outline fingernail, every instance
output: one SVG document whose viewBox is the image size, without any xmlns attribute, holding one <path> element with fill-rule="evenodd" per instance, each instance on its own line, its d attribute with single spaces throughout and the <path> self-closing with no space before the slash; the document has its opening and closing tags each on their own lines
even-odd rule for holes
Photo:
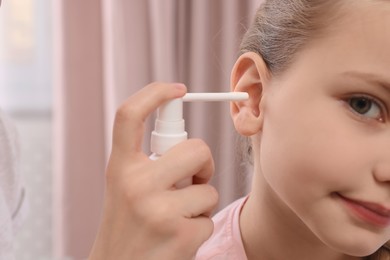
<svg viewBox="0 0 390 260">
<path fill-rule="evenodd" d="M 180 96 L 184 95 L 187 91 L 187 89 L 185 85 L 181 83 L 175 83 L 174 85 L 175 87 L 178 91 L 178 95 Z"/>
</svg>

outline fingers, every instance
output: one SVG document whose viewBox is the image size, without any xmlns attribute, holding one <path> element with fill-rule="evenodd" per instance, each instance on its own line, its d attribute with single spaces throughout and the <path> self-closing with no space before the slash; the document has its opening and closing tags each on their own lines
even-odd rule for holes
<svg viewBox="0 0 390 260">
<path fill-rule="evenodd" d="M 218 200 L 218 195 L 215 189 L 207 184 L 214 171 L 214 163 L 208 146 L 200 140 L 190 140 L 182 142 L 171 149 L 157 160 L 153 161 L 141 152 L 145 119 L 162 104 L 172 99 L 181 97 L 186 93 L 185 85 L 153 83 L 144 88 L 132 96 L 118 109 L 115 120 L 113 136 L 113 146 L 109 163 L 107 168 L 106 197 L 104 211 L 104 218 L 97 245 L 112 254 L 107 259 L 118 259 L 118 254 L 140 259 L 150 259 L 151 253 L 162 259 L 190 259 L 202 243 L 213 233 L 213 223 L 209 217 Z M 172 189 L 175 183 L 189 177 L 193 178 L 196 185 L 191 185 L 183 189 Z M 96 255 L 102 255 L 98 249 Z M 140 242 L 143 246 L 139 247 Z"/>
<path fill-rule="evenodd" d="M 139 91 L 127 99 L 119 108 L 116 114 L 113 133 L 113 144 L 112 153 L 119 154 L 129 158 L 131 154 L 140 152 L 143 138 L 144 123 L 147 117 L 161 105 L 166 102 L 172 99 L 181 97 L 185 94 L 186 90 L 185 86 L 182 84 L 152 83 Z"/>
<path fill-rule="evenodd" d="M 183 232 L 180 238 L 184 245 L 194 245 L 190 247 L 196 250 L 193 252 L 188 252 L 192 255 L 196 254 L 197 249 L 212 235 L 214 228 L 213 222 L 210 218 L 211 213 L 218 203 L 218 193 L 213 186 L 205 184 L 200 185 L 193 185 L 183 189 L 176 190 L 173 192 L 174 198 L 182 198 L 176 202 L 175 202 L 181 210 L 185 210 L 182 213 L 187 222 L 184 234 Z"/>
<path fill-rule="evenodd" d="M 182 248 L 187 248 L 190 250 L 194 250 L 189 252 L 189 256 L 194 256 L 198 250 L 205 241 L 209 239 L 213 232 L 214 228 L 214 223 L 209 217 L 200 216 L 196 218 L 188 221 L 191 221 L 191 226 L 186 229 L 186 234 L 183 234 L 180 239 L 182 242 Z"/>
<path fill-rule="evenodd" d="M 214 162 L 209 148 L 202 140 L 192 139 L 187 141 L 179 143 L 171 149 L 155 162 L 155 167 L 161 169 L 156 173 L 156 177 L 159 183 L 165 188 L 170 188 L 176 183 L 184 179 L 189 178 L 193 179 L 194 184 L 199 184 L 208 183 L 214 172 Z"/>
<path fill-rule="evenodd" d="M 212 186 L 205 184 L 200 185 L 193 185 L 186 188 L 173 191 L 168 194 L 166 194 L 165 201 L 169 201 L 169 210 L 167 214 L 172 214 L 181 216 L 181 218 L 176 218 L 172 224 L 172 217 L 168 217 L 169 222 L 162 222 L 158 227 L 169 227 L 177 231 L 172 232 L 177 235 L 178 250 L 189 250 L 187 255 L 195 255 L 198 248 L 213 234 L 214 224 L 210 217 L 210 212 L 216 207 L 218 200 L 218 194 Z M 164 217 L 159 217 L 159 220 L 164 220 Z"/>
<path fill-rule="evenodd" d="M 218 202 L 219 196 L 217 190 L 213 186 L 206 184 L 202 184 L 200 185 L 193 185 L 189 186 L 184 189 L 180 189 L 176 190 L 171 193 L 172 200 L 176 200 L 177 207 L 183 210 L 182 215 L 187 218 L 194 218 L 202 215 L 203 216 L 209 217 L 216 206 Z M 190 201 L 192 203 L 186 203 Z"/>
<path fill-rule="evenodd" d="M 209 218 L 202 216 L 192 219 L 184 219 L 176 221 L 175 225 L 178 231 L 174 232 L 177 238 L 174 240 L 168 238 L 163 240 L 164 241 L 150 250 L 151 252 L 156 251 L 156 247 L 160 247 L 158 253 L 156 253 L 154 258 L 147 258 L 150 259 L 168 259 L 172 260 L 195 259 L 194 257 L 201 246 L 212 234 L 214 229 L 213 221 Z M 169 250 L 169 252 L 165 253 L 164 250 Z M 168 255 L 170 257 L 163 257 Z"/>
</svg>

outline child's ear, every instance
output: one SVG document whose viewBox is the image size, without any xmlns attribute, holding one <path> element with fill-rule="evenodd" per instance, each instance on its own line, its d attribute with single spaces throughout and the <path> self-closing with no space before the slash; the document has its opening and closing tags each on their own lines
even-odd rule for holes
<svg viewBox="0 0 390 260">
<path fill-rule="evenodd" d="M 244 101 L 231 102 L 231 115 L 236 129 L 242 136 L 251 136 L 261 131 L 263 124 L 263 110 L 261 105 L 264 89 L 270 77 L 269 71 L 262 57 L 256 53 L 248 52 L 241 55 L 236 62 L 231 73 L 231 91 L 246 92 L 249 94 L 249 99 Z"/>
</svg>

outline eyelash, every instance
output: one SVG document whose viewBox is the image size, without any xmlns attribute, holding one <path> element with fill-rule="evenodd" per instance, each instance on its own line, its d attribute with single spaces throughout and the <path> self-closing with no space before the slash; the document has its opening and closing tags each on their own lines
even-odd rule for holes
<svg viewBox="0 0 390 260">
<path fill-rule="evenodd" d="M 359 94 L 357 94 L 352 96 L 345 99 L 346 102 L 350 110 L 355 114 L 364 120 L 374 120 L 383 123 L 385 122 L 386 114 L 387 109 L 385 107 L 382 102 L 377 99 L 367 95 Z M 359 100 L 364 100 L 371 103 L 369 109 L 372 109 L 373 106 L 377 106 L 379 110 L 380 115 L 376 118 L 367 116 L 358 112 L 355 108 L 352 107 L 352 103 L 351 102 L 355 99 Z M 367 111 L 365 114 L 368 113 Z"/>
</svg>

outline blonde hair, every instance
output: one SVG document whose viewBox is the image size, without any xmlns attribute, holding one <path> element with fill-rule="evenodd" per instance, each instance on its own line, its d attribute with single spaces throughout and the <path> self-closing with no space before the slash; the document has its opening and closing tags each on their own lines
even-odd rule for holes
<svg viewBox="0 0 390 260">
<path fill-rule="evenodd" d="M 333 23 L 342 17 L 342 5 L 346 5 L 346 1 L 312 0 L 265 0 L 257 11 L 254 21 L 244 36 L 240 48 L 240 53 L 251 52 L 255 52 L 262 56 L 271 74 L 274 76 L 281 74 L 287 70 L 301 50 L 311 41 L 316 38 L 320 38 L 327 30 L 331 21 Z M 390 260 L 390 240 L 373 254 L 364 258 L 367 260 Z M 249 139 L 244 140 L 245 154 L 249 156 L 249 160 L 252 162 L 251 154 L 252 148 Z M 355 1 L 349 1 L 350 5 Z"/>
</svg>

